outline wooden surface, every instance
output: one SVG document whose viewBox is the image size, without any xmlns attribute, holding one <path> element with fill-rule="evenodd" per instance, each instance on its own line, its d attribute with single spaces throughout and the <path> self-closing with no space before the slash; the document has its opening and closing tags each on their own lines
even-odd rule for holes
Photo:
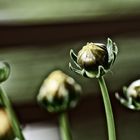
<svg viewBox="0 0 140 140">
<path fill-rule="evenodd" d="M 71 48 L 77 52 L 87 41 L 81 40 L 76 42 L 54 45 L 38 46 L 23 46 L 13 47 L 1 48 L 0 54 L 1 58 L 3 58 L 8 61 L 11 65 L 11 73 L 10 77 L 4 84 L 5 89 L 12 100 L 20 102 L 32 101 L 35 100 L 36 95 L 38 92 L 40 86 L 44 79 L 52 70 L 56 69 L 60 69 L 74 77 L 77 81 L 83 85 L 84 95 L 87 93 L 92 93 L 94 94 L 99 92 L 98 86 L 96 79 L 90 80 L 92 79 L 87 79 L 75 74 L 69 70 L 68 66 L 69 60 L 70 62 L 69 52 Z M 140 62 L 139 64 L 140 56 L 139 54 L 140 50 L 140 42 L 139 37 L 129 37 L 125 38 L 121 37 L 117 37 L 112 39 L 117 43 L 119 49 L 119 53 L 116 61 L 112 69 L 113 74 L 109 73 L 106 76 L 107 83 L 109 88 L 110 92 L 114 93 L 116 91 L 122 89 L 122 86 L 130 84 L 134 80 L 138 79 L 140 76 L 139 70 L 140 68 Z M 101 39 L 102 40 L 92 38 L 89 41 L 101 42 L 106 43 L 106 38 L 105 40 Z"/>
<path fill-rule="evenodd" d="M 121 16 L 129 15 L 139 15 L 140 13 L 139 6 L 140 8 L 140 1 L 138 0 L 132 0 L 134 1 L 128 0 L 122 0 L 124 1 L 118 0 L 85 0 L 72 0 L 74 1 L 66 0 L 60 0 L 62 1 L 54 0 L 53 1 L 47 0 L 23 0 L 25 1 L 19 0 L 1 0 L 0 3 L 0 22 L 3 23 L 23 23 L 25 24 L 34 23 L 34 24 L 42 22 L 49 23 L 55 22 L 59 22 L 80 21 L 92 19 L 99 19 L 101 20 L 106 18 L 110 18 L 110 17 L 115 19 Z"/>
<path fill-rule="evenodd" d="M 75 22 L 75 21 L 56 23 L 42 23 L 34 25 L 35 24 L 29 24 L 25 25 L 24 23 L 20 24 L 19 23 L 11 24 L 1 23 L 0 26 L 0 47 L 10 46 L 27 46 L 36 46 L 52 44 L 58 45 L 66 42 L 71 43 L 69 42 L 82 41 L 89 41 L 94 39 L 95 40 L 100 39 L 98 40 L 105 39 L 108 37 L 125 36 L 123 37 L 134 36 L 139 36 L 140 34 L 140 16 L 135 15 L 131 16 L 127 15 L 123 17 L 100 20 L 94 20 L 92 19 L 88 21 L 82 21 Z"/>
<path fill-rule="evenodd" d="M 78 106 L 74 109 L 69 112 L 69 117 L 71 124 L 72 131 L 74 139 L 75 140 L 83 140 L 88 139 L 86 140 L 96 139 L 98 140 L 103 139 L 107 140 L 107 132 L 106 123 L 103 104 L 101 94 L 98 94 L 96 97 L 92 95 L 88 96 L 89 97 L 82 98 Z M 48 113 L 44 110 L 40 108 L 39 107 L 36 103 L 30 104 L 32 103 L 20 105 L 16 107 L 15 108 L 20 119 L 23 125 L 23 127 L 24 133 L 27 138 L 27 140 L 30 140 L 32 134 L 32 138 L 36 137 L 35 138 L 35 140 L 40 140 L 38 136 L 39 135 L 44 140 L 47 138 L 49 140 L 53 140 L 60 139 L 58 123 L 58 119 L 56 114 L 50 114 Z M 139 130 L 140 128 L 139 122 L 140 120 L 140 112 L 138 111 L 135 112 L 127 109 L 119 104 L 119 103 L 111 93 L 111 99 L 114 115 L 116 127 L 117 137 L 118 140 L 139 140 L 140 136 Z"/>
</svg>

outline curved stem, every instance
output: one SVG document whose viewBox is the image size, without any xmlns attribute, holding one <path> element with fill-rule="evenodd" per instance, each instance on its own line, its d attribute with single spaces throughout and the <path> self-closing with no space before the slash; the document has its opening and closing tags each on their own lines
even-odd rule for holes
<svg viewBox="0 0 140 140">
<path fill-rule="evenodd" d="M 25 140 L 23 134 L 22 133 L 22 129 L 21 131 L 20 125 L 13 110 L 10 102 L 7 95 L 6 94 L 2 89 L 0 86 L 0 96 L 2 103 L 5 108 L 7 113 L 12 126 L 13 131 L 16 137 L 16 139 L 23 140 Z"/>
<path fill-rule="evenodd" d="M 72 140 L 71 130 L 70 129 L 68 117 L 66 112 L 61 112 L 59 115 L 59 125 L 60 129 L 61 137 L 62 140 Z"/>
<path fill-rule="evenodd" d="M 116 136 L 115 129 L 114 119 L 112 111 L 112 109 L 109 97 L 108 91 L 103 77 L 102 77 L 98 78 L 98 79 L 101 90 L 103 98 L 103 100 L 105 108 L 106 117 L 107 121 L 108 133 L 109 140 L 116 140 Z"/>
</svg>

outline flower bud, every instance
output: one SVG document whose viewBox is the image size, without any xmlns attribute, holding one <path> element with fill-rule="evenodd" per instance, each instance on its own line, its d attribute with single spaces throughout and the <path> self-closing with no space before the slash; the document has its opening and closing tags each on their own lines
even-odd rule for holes
<svg viewBox="0 0 140 140">
<path fill-rule="evenodd" d="M 107 45 L 106 45 L 99 43 L 87 43 L 78 53 L 78 55 L 76 55 L 72 49 L 70 52 L 70 56 L 73 61 L 77 67 L 78 68 L 74 68 L 69 62 L 69 66 L 71 70 L 83 76 L 90 78 L 94 78 L 94 77 L 98 78 L 102 76 L 110 70 L 110 68 L 113 64 L 116 58 L 118 51 L 118 49 L 116 45 L 112 40 L 108 38 L 108 40 Z"/>
<path fill-rule="evenodd" d="M 118 100 L 120 100 L 121 103 L 127 107 L 134 110 L 140 110 L 140 80 L 135 80 L 137 81 L 132 82 L 127 89 L 127 87 L 122 88 L 124 89 L 123 92 L 125 98 L 118 96 L 120 95 L 116 93 L 116 96 Z"/>
<path fill-rule="evenodd" d="M 6 109 L 4 109 L 0 107 L 0 140 L 13 140 L 14 135 L 13 134 L 11 125 L 7 114 L 5 110 Z"/>
<path fill-rule="evenodd" d="M 106 67 L 108 60 L 108 56 L 106 48 L 104 44 L 94 43 L 86 43 L 88 44 L 84 46 L 79 52 L 77 58 L 77 63 L 81 66 L 79 67 L 83 68 L 88 71 L 98 71 L 98 66 L 101 65 L 105 67 Z"/>
<path fill-rule="evenodd" d="M 56 70 L 49 75 L 47 79 L 45 79 L 40 89 L 38 97 L 38 101 L 50 112 L 59 112 L 67 110 L 67 109 L 75 107 L 78 101 L 81 94 L 81 89 L 80 85 L 76 83 L 74 79 L 65 74 L 61 71 L 60 70 Z"/>
<path fill-rule="evenodd" d="M 10 72 L 10 67 L 8 63 L 6 62 L 0 62 L 0 83 L 8 79 Z"/>
<path fill-rule="evenodd" d="M 128 98 L 132 98 L 132 100 L 134 100 L 137 105 L 138 103 L 140 108 L 140 80 L 136 80 L 138 81 L 135 81 L 132 83 L 130 85 L 127 89 L 127 94 Z"/>
</svg>

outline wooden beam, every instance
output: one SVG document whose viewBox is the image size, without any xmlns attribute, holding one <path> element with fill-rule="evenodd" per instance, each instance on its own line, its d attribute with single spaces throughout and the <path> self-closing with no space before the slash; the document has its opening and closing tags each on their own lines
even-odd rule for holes
<svg viewBox="0 0 140 140">
<path fill-rule="evenodd" d="M 96 21 L 94 20 L 78 22 L 61 23 L 47 24 L 34 24 L 30 25 L 18 24 L 7 24 L 0 25 L 0 46 L 6 46 L 25 45 L 39 45 L 50 44 L 54 44 L 62 42 L 73 41 L 85 39 L 90 38 L 104 37 L 105 38 L 109 36 L 115 36 L 124 34 L 127 35 L 135 34 L 140 35 L 140 15 L 138 16 L 139 15 L 136 16 L 113 19 L 99 20 Z"/>
</svg>

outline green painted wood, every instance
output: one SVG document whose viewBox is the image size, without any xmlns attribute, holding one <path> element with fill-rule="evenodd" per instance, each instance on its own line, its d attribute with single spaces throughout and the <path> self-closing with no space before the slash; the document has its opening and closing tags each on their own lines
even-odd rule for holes
<svg viewBox="0 0 140 140">
<path fill-rule="evenodd" d="M 109 18 L 111 15 L 115 18 L 125 15 L 138 14 L 140 14 L 139 5 L 140 7 L 140 1 L 138 0 L 109 0 L 60 0 L 62 1 L 54 0 L 4 0 L 0 0 L 0 22 L 21 22 L 25 23 L 40 22 L 45 22 L 47 23 L 52 22 L 73 21 L 71 20 L 76 21 L 88 19 L 94 19 L 101 18 L 99 19 L 105 18 Z"/>
<path fill-rule="evenodd" d="M 11 65 L 11 73 L 10 77 L 7 81 L 3 83 L 6 91 L 13 101 L 17 101 L 18 102 L 35 100 L 36 95 L 43 80 L 52 70 L 57 69 L 61 69 L 68 74 L 74 77 L 77 81 L 83 85 L 84 95 L 87 93 L 91 93 L 95 94 L 99 92 L 99 88 L 96 80 L 87 79 L 79 76 L 69 70 L 68 65 L 70 60 L 69 55 L 69 50 L 72 48 L 77 51 L 87 42 L 81 41 L 77 42 L 63 44 L 59 44 L 54 46 L 46 46 L 42 47 L 38 46 L 20 46 L 13 48 L 14 47 L 2 48 L 0 50 L 0 59 L 4 59 L 8 61 Z M 105 78 L 106 78 L 109 90 L 112 93 L 121 89 L 124 84 L 126 85 L 133 80 L 140 78 L 140 72 L 139 74 L 140 66 L 140 54 L 139 56 L 140 50 L 140 42 L 139 38 L 135 38 L 131 37 L 127 38 L 120 37 L 122 38 L 114 38 L 115 42 L 118 44 L 119 50 L 119 54 L 117 59 L 112 69 L 113 73 L 114 74 L 108 73 Z"/>
</svg>

